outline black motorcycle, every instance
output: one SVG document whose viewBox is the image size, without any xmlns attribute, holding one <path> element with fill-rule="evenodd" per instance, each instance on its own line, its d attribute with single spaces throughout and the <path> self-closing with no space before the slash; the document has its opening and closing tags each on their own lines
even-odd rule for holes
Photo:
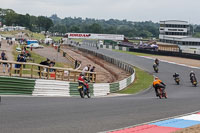
<svg viewBox="0 0 200 133">
<path fill-rule="evenodd" d="M 190 80 L 191 80 L 192 85 L 196 87 L 197 85 L 197 81 L 195 76 L 191 76 Z"/>
<path fill-rule="evenodd" d="M 177 84 L 178 86 L 180 81 L 179 77 L 175 77 L 174 79 Z"/>
</svg>

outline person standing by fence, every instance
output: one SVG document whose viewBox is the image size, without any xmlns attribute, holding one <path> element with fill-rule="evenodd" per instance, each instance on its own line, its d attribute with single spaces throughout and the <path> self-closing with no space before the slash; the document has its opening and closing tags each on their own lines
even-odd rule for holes
<svg viewBox="0 0 200 133">
<path fill-rule="evenodd" d="M 6 67 L 9 65 L 7 63 L 3 63 L 3 73 L 7 72 L 6 71 Z M 3 58 L 0 58 L 5 61 L 7 60 L 7 57 L 5 55 Z"/>
<path fill-rule="evenodd" d="M 1 59 L 3 59 L 6 55 L 4 49 L 1 54 Z"/>
<path fill-rule="evenodd" d="M 90 72 L 95 72 L 95 66 L 93 66 L 90 70 Z M 93 76 L 93 74 L 90 74 L 90 79 L 92 82 Z"/>
</svg>

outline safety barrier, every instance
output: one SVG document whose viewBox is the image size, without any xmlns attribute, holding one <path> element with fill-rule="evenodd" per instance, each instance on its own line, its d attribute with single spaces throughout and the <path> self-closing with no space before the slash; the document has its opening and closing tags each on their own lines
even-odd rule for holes
<svg viewBox="0 0 200 133">
<path fill-rule="evenodd" d="M 33 79 L 18 78 L 10 77 L 1 76 L 0 79 L 0 94 L 9 95 L 31 95 L 33 90 L 34 90 L 35 82 L 35 80 Z"/>
<path fill-rule="evenodd" d="M 180 57 L 184 58 L 195 59 L 200 60 L 200 55 L 198 54 L 184 53 L 180 52 L 182 51 L 178 52 L 166 51 L 157 50 L 159 51 L 153 51 L 149 50 L 139 49 L 130 48 L 129 51 L 132 52 L 138 52 L 150 54 L 159 55 L 169 56 Z"/>
<path fill-rule="evenodd" d="M 35 83 L 35 88 L 33 92 L 33 95 L 36 96 L 41 96 L 43 95 L 48 96 L 70 96 L 69 90 L 70 86 L 69 88 L 70 85 L 69 82 L 59 81 L 51 80 L 37 79 Z"/>
</svg>

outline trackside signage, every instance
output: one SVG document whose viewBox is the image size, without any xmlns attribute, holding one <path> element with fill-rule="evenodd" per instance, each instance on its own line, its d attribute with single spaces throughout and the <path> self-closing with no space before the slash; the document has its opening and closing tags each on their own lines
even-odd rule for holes
<svg viewBox="0 0 200 133">
<path fill-rule="evenodd" d="M 109 34 L 97 34 L 83 33 L 67 33 L 68 38 L 74 38 L 79 39 L 77 38 L 88 39 L 92 39 L 107 40 L 124 40 L 124 35 Z"/>
</svg>

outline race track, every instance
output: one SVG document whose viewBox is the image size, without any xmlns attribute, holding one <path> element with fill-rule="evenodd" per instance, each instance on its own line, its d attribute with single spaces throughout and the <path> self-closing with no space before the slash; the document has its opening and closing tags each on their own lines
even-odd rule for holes
<svg viewBox="0 0 200 133">
<path fill-rule="evenodd" d="M 0 105 L 0 132 L 3 133 L 45 133 L 93 133 L 115 129 L 129 126 L 146 122 L 191 112 L 200 110 L 200 87 L 193 87 L 189 80 L 189 73 L 192 69 L 196 73 L 197 79 L 200 79 L 200 74 L 199 70 L 173 64 L 161 62 L 159 68 L 160 69 L 158 74 L 153 73 L 153 60 L 126 54 L 114 52 L 109 50 L 99 49 L 98 52 L 118 59 L 143 69 L 156 75 L 167 84 L 166 90 L 168 95 L 168 99 L 159 99 L 155 97 L 154 90 L 152 89 L 137 95 L 118 97 L 108 97 L 100 98 L 82 99 L 78 97 L 67 98 L 63 97 L 3 97 L 2 102 Z M 181 82 L 179 86 L 176 85 L 172 76 L 174 72 L 178 72 L 181 78 Z M 86 48 L 95 50 L 96 49 L 88 47 Z"/>
</svg>

